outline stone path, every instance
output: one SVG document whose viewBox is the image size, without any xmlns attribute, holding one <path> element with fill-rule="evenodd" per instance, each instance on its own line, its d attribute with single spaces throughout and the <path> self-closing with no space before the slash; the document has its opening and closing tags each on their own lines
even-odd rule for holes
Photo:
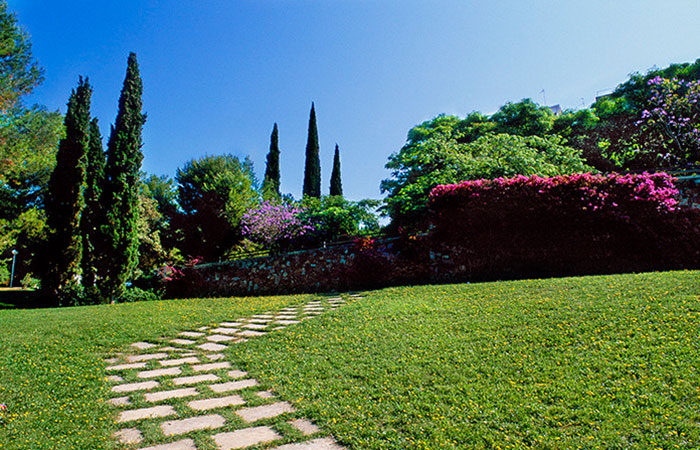
<svg viewBox="0 0 700 450">
<path fill-rule="evenodd" d="M 303 305 L 234 319 L 213 326 L 181 331 L 179 335 L 163 339 L 159 342 L 137 342 L 130 345 L 133 353 L 106 360 L 106 378 L 111 384 L 112 397 L 108 400 L 116 410 L 116 419 L 121 428 L 114 436 L 124 447 L 145 450 L 183 450 L 265 448 L 273 450 L 345 450 L 308 419 L 299 416 L 293 406 L 270 391 L 262 390 L 258 382 L 228 362 L 222 352 L 230 346 L 301 322 L 338 307 L 346 302 L 341 296 L 308 302 Z"/>
</svg>

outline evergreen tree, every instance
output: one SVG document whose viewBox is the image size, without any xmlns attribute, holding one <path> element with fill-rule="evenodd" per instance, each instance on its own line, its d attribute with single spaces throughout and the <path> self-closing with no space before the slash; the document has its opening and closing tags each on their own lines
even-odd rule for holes
<svg viewBox="0 0 700 450">
<path fill-rule="evenodd" d="M 102 294 L 110 300 L 114 300 L 123 294 L 126 281 L 131 275 L 138 261 L 137 223 L 138 219 L 139 172 L 143 156 L 141 151 L 142 141 L 142 128 L 147 117 L 142 113 L 142 82 L 140 77 L 136 56 L 132 51 L 128 58 L 126 75 L 120 97 L 117 116 L 108 141 L 107 160 L 105 168 L 105 182 L 101 200 L 102 206 L 105 210 L 104 221 L 101 226 L 105 247 L 101 262 L 102 275 L 99 281 Z"/>
<path fill-rule="evenodd" d="M 343 196 L 342 188 L 341 175 L 340 162 L 339 147 L 336 143 L 333 164 L 333 166 L 330 183 L 330 196 Z"/>
<path fill-rule="evenodd" d="M 56 156 L 56 165 L 49 180 L 46 204 L 47 225 L 49 229 L 46 270 L 42 279 L 42 287 L 48 297 L 52 302 L 60 304 L 63 296 L 70 293 L 79 287 L 82 242 L 80 230 L 81 213 L 84 207 L 83 187 L 86 175 L 86 157 L 89 139 L 90 101 L 92 90 L 87 80 L 80 77 L 77 89 L 72 91 L 68 104 L 67 112 L 64 120 L 65 136 L 60 142 Z"/>
<path fill-rule="evenodd" d="M 275 122 L 270 140 L 270 148 L 267 157 L 267 161 L 265 174 L 262 185 L 263 196 L 267 199 L 273 197 L 277 198 L 281 196 L 280 189 L 280 175 L 279 158 L 280 152 L 279 148 L 278 127 Z"/>
<path fill-rule="evenodd" d="M 96 287 L 98 246 L 100 242 L 100 226 L 103 211 L 100 201 L 104 179 L 105 156 L 103 151 L 102 140 L 97 120 L 95 117 L 90 124 L 90 132 L 87 156 L 86 186 L 84 191 L 85 203 L 85 208 L 82 215 L 81 222 L 83 244 L 82 267 L 82 284 L 89 297 L 96 297 Z"/>
<path fill-rule="evenodd" d="M 321 194 L 321 173 L 319 151 L 318 133 L 316 120 L 315 107 L 313 102 L 310 113 L 306 151 L 303 191 L 303 196 L 306 196 L 319 198 Z"/>
</svg>

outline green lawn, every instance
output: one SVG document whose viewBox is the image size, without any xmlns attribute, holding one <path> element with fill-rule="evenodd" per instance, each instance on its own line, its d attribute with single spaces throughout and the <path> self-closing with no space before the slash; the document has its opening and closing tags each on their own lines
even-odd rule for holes
<svg viewBox="0 0 700 450">
<path fill-rule="evenodd" d="M 664 273 L 383 289 L 369 293 L 334 312 L 229 349 L 231 359 L 313 419 L 349 449 L 552 448 L 698 448 L 700 444 L 700 272 Z M 0 401 L 11 408 L 0 427 L 0 449 L 113 449 L 109 436 L 113 431 L 102 359 L 134 342 L 174 334 L 179 330 L 298 303 L 313 296 L 267 297 L 263 298 L 183 300 L 49 310 L 0 310 Z"/>
</svg>

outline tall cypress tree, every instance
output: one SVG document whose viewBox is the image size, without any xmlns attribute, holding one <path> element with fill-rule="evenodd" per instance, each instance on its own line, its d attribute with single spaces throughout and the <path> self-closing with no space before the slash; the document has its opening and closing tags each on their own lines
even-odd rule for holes
<svg viewBox="0 0 700 450">
<path fill-rule="evenodd" d="M 265 176 L 264 177 L 262 187 L 264 197 L 280 197 L 280 175 L 279 158 L 280 154 L 279 145 L 278 127 L 275 122 L 270 139 L 270 148 L 267 156 Z"/>
<path fill-rule="evenodd" d="M 97 120 L 95 117 L 90 124 L 90 131 L 87 155 L 87 165 L 85 189 L 84 193 L 85 205 L 81 220 L 83 247 L 82 264 L 82 284 L 87 294 L 92 298 L 96 297 L 97 260 L 98 246 L 100 242 L 100 226 L 103 211 L 100 201 L 104 179 L 105 156 L 103 151 L 102 140 Z"/>
<path fill-rule="evenodd" d="M 341 173 L 340 162 L 339 147 L 336 143 L 335 149 L 332 172 L 330 182 L 330 196 L 342 196 L 343 194 L 342 190 Z"/>
<path fill-rule="evenodd" d="M 42 281 L 42 288 L 49 299 L 56 304 L 61 302 L 64 295 L 69 294 L 79 286 L 82 243 L 80 228 L 81 214 L 84 207 L 83 187 L 86 175 L 86 157 L 89 139 L 90 101 L 92 90 L 87 79 L 80 77 L 77 88 L 72 91 L 64 121 L 66 137 L 60 141 L 56 157 L 56 164 L 48 184 L 48 194 L 46 200 L 47 223 L 49 230 L 47 256 L 48 263 Z"/>
<path fill-rule="evenodd" d="M 126 75 L 120 97 L 117 116 L 108 141 L 107 160 L 105 168 L 105 181 L 101 201 L 105 213 L 101 229 L 105 245 L 104 259 L 100 265 L 103 273 L 99 281 L 102 294 L 111 301 L 123 294 L 126 281 L 131 275 L 137 263 L 138 257 L 137 227 L 138 211 L 139 173 L 143 156 L 141 151 L 142 141 L 142 130 L 146 117 L 142 112 L 142 85 L 135 53 L 131 52 L 128 58 Z"/>
<path fill-rule="evenodd" d="M 319 198 L 321 195 L 321 173 L 317 124 L 316 120 L 315 107 L 314 103 L 312 103 L 309 120 L 308 135 L 306 150 L 305 166 L 303 190 L 303 196 L 307 196 Z"/>
</svg>

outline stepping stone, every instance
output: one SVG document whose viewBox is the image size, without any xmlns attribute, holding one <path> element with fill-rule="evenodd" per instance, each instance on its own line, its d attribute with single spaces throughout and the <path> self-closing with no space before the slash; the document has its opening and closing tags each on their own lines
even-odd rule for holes
<svg viewBox="0 0 700 450">
<path fill-rule="evenodd" d="M 114 358 L 108 358 L 103 361 L 107 364 L 115 364 L 120 361 L 120 358 L 116 357 L 112 357 Z"/>
<path fill-rule="evenodd" d="M 236 378 L 241 378 L 246 376 L 249 374 L 245 371 L 237 370 L 232 370 L 228 372 L 228 376 L 235 379 Z"/>
<path fill-rule="evenodd" d="M 131 346 L 140 350 L 144 350 L 154 348 L 158 346 L 156 345 L 151 343 L 145 342 L 135 342 L 137 343 L 132 343 Z"/>
<path fill-rule="evenodd" d="M 147 381 L 145 382 L 141 382 L 125 384 L 117 385 L 112 387 L 110 391 L 117 393 L 130 392 L 142 390 L 149 390 L 159 386 L 159 383 L 156 381 Z"/>
<path fill-rule="evenodd" d="M 141 433 L 138 429 L 132 428 L 125 428 L 127 429 L 122 429 L 114 433 L 115 438 L 120 442 L 124 444 L 137 444 L 142 442 L 143 438 Z"/>
<path fill-rule="evenodd" d="M 222 369 L 229 368 L 231 367 L 230 363 L 225 361 L 225 362 L 212 363 L 196 365 L 192 366 L 193 371 L 198 372 L 206 371 L 210 371 Z"/>
<path fill-rule="evenodd" d="M 117 365 L 106 367 L 106 369 L 104 370 L 111 371 L 118 371 L 132 369 L 146 368 L 146 364 L 145 362 L 141 362 L 139 363 L 133 363 Z"/>
<path fill-rule="evenodd" d="M 190 418 L 177 420 L 168 421 L 161 424 L 161 428 L 164 435 L 169 436 L 187 433 L 195 430 L 212 429 L 219 428 L 225 424 L 225 419 L 219 415 L 208 415 L 204 416 L 198 416 Z"/>
<path fill-rule="evenodd" d="M 305 313 L 307 314 L 305 315 L 310 316 L 315 316 L 323 313 L 321 312 L 323 311 L 309 311 Z"/>
<path fill-rule="evenodd" d="M 186 439 L 166 444 L 149 447 L 140 449 L 141 450 L 197 450 L 194 443 L 193 439 Z"/>
<path fill-rule="evenodd" d="M 301 419 L 296 419 L 288 421 L 289 424 L 301 432 L 305 436 L 311 435 L 320 431 L 320 428 L 307 419 L 299 418 Z"/>
<path fill-rule="evenodd" d="M 238 327 L 242 325 L 242 322 L 221 322 L 220 325 L 222 327 Z"/>
<path fill-rule="evenodd" d="M 116 375 L 109 375 L 111 376 L 107 376 L 106 379 L 109 382 L 122 382 L 125 380 L 121 377 Z"/>
<path fill-rule="evenodd" d="M 151 402 L 156 402 L 168 399 L 175 398 L 181 398 L 191 396 L 195 396 L 200 393 L 194 388 L 183 388 L 173 390 L 150 393 L 146 393 L 145 396 L 146 401 Z"/>
<path fill-rule="evenodd" d="M 245 379 L 247 380 L 242 380 L 224 383 L 209 385 L 209 388 L 213 391 L 217 393 L 221 393 L 231 391 L 244 389 L 249 387 L 253 387 L 258 385 L 257 380 L 253 379 Z"/>
<path fill-rule="evenodd" d="M 181 345 L 191 345 L 196 343 L 197 342 L 192 340 L 186 339 L 181 339 L 177 338 L 179 339 L 173 339 L 168 342 L 170 342 L 174 344 Z"/>
<path fill-rule="evenodd" d="M 278 326 L 273 328 L 272 327 L 272 331 L 277 331 L 282 330 L 286 328 L 286 326 Z"/>
<path fill-rule="evenodd" d="M 218 327 L 220 328 L 216 328 L 209 330 L 213 333 L 216 333 L 228 335 L 233 335 L 239 330 L 235 328 L 228 328 Z"/>
<path fill-rule="evenodd" d="M 190 376 L 171 379 L 174 385 L 184 385 L 195 384 L 203 382 L 208 382 L 217 381 L 221 379 L 213 374 L 206 374 L 202 375 Z"/>
<path fill-rule="evenodd" d="M 180 332 L 179 335 L 187 337 L 195 338 L 199 337 L 204 336 L 205 333 L 200 332 L 188 331 L 182 331 L 184 332 Z"/>
<path fill-rule="evenodd" d="M 118 397 L 107 400 L 114 406 L 124 406 L 129 405 L 131 404 L 130 400 L 128 396 L 124 396 L 122 397 Z"/>
<path fill-rule="evenodd" d="M 182 370 L 178 367 L 170 367 L 170 368 L 150 370 L 146 371 L 139 372 L 137 375 L 138 378 L 152 378 L 166 376 L 180 375 Z"/>
<path fill-rule="evenodd" d="M 259 330 L 266 329 L 267 327 L 267 325 L 251 323 L 244 326 L 244 328 L 251 329 Z"/>
<path fill-rule="evenodd" d="M 258 319 L 269 319 L 273 317 L 273 315 L 271 314 L 257 314 L 252 316 L 252 317 Z"/>
<path fill-rule="evenodd" d="M 166 367 L 177 366 L 184 364 L 195 364 L 200 362 L 199 358 L 193 357 L 187 357 L 178 359 L 162 360 L 159 361 L 161 365 Z"/>
<path fill-rule="evenodd" d="M 202 331 L 206 330 L 210 327 L 204 326 L 200 327 L 197 329 L 200 331 Z"/>
<path fill-rule="evenodd" d="M 192 350 L 190 349 L 186 349 L 169 346 L 168 347 L 164 347 L 159 350 L 166 351 L 177 352 L 189 352 Z M 181 356 L 185 354 L 183 353 L 183 354 Z"/>
<path fill-rule="evenodd" d="M 210 343 L 201 344 L 197 346 L 199 348 L 206 351 L 219 351 L 223 350 L 227 348 L 227 346 L 222 344 L 211 343 L 209 342 Z"/>
<path fill-rule="evenodd" d="M 271 319 L 253 319 L 249 320 L 249 323 L 258 324 L 266 324 L 270 322 L 275 318 L 273 317 L 269 318 Z"/>
<path fill-rule="evenodd" d="M 282 438 L 283 437 L 270 427 L 266 426 L 255 427 L 242 429 L 233 432 L 214 434 L 213 439 L 220 450 L 228 450 L 239 449 L 265 443 L 271 442 Z"/>
<path fill-rule="evenodd" d="M 300 323 L 300 321 L 298 320 L 278 320 L 274 323 L 277 323 L 283 325 L 288 325 Z"/>
<path fill-rule="evenodd" d="M 225 356 L 222 354 L 208 354 L 206 355 L 205 355 L 209 360 L 214 361 L 223 359 Z"/>
<path fill-rule="evenodd" d="M 292 320 L 296 318 L 298 316 L 295 314 L 281 314 L 274 317 L 277 319 L 281 319 L 283 320 L 288 319 Z"/>
<path fill-rule="evenodd" d="M 295 412 L 295 410 L 288 402 L 277 402 L 272 404 L 240 409 L 236 411 L 236 415 L 237 415 L 246 422 L 254 422 L 258 420 L 275 417 L 285 413 Z"/>
<path fill-rule="evenodd" d="M 153 354 L 135 355 L 131 355 L 126 357 L 127 361 L 132 362 L 139 362 L 157 359 L 164 359 L 170 356 L 166 353 L 151 353 Z"/>
<path fill-rule="evenodd" d="M 245 404 L 244 399 L 239 395 L 233 395 L 229 396 L 207 399 L 191 401 L 187 403 L 189 407 L 195 410 L 202 411 L 231 406 L 236 406 Z"/>
<path fill-rule="evenodd" d="M 270 391 L 258 391 L 260 392 L 256 392 L 256 394 L 259 398 L 264 399 L 270 399 L 274 398 L 274 394 Z"/>
<path fill-rule="evenodd" d="M 331 297 L 326 299 L 329 301 L 341 301 L 343 300 L 342 297 Z"/>
<path fill-rule="evenodd" d="M 263 335 L 267 333 L 258 331 L 251 330 L 245 330 L 241 332 L 240 333 L 241 336 L 250 337 L 262 336 Z"/>
<path fill-rule="evenodd" d="M 149 418 L 157 418 L 171 416 L 177 414 L 173 407 L 169 405 L 158 406 L 124 411 L 120 413 L 117 422 L 121 423 L 126 422 Z"/>
<path fill-rule="evenodd" d="M 236 340 L 237 338 L 233 336 L 214 334 L 216 335 L 211 335 L 206 337 L 207 341 L 218 342 L 224 342 Z"/>
<path fill-rule="evenodd" d="M 277 447 L 271 450 L 345 450 L 345 448 L 337 444 L 333 439 L 329 438 L 319 438 L 308 441 L 299 443 L 288 444 Z"/>
</svg>

